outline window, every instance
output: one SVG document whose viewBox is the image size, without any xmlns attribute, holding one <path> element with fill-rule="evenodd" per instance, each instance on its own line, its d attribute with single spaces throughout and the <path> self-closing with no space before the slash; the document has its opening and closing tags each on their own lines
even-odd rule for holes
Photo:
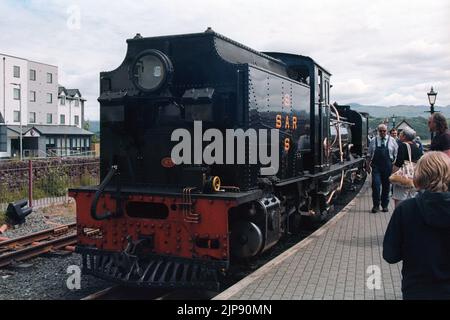
<svg viewBox="0 0 450 320">
<path fill-rule="evenodd" d="M 14 111 L 14 122 L 18 122 L 22 121 L 20 119 L 20 111 Z"/>
<path fill-rule="evenodd" d="M 74 121 L 75 125 L 79 125 L 79 116 L 74 116 Z"/>
<path fill-rule="evenodd" d="M 35 123 L 36 121 L 36 113 L 34 112 L 30 112 L 29 115 L 29 122 L 31 123 Z"/>
<path fill-rule="evenodd" d="M 52 115 L 53 114 L 49 113 L 47 115 L 47 124 L 52 124 Z"/>
<path fill-rule="evenodd" d="M 64 96 L 63 95 L 60 99 L 60 101 L 61 105 L 65 105 L 66 101 L 66 97 Z"/>
<path fill-rule="evenodd" d="M 75 107 L 78 107 L 79 105 L 79 98 L 76 98 L 75 101 Z"/>
<path fill-rule="evenodd" d="M 20 67 L 18 66 L 14 66 L 13 69 L 13 73 L 15 78 L 20 78 Z"/>
<path fill-rule="evenodd" d="M 47 73 L 47 83 L 52 83 L 53 82 L 52 79 L 52 73 Z"/>
<path fill-rule="evenodd" d="M 66 115 L 62 114 L 60 116 L 60 124 L 64 125 L 65 123 L 65 116 Z"/>
<path fill-rule="evenodd" d="M 30 80 L 32 81 L 36 81 L 36 70 L 30 69 Z"/>
<path fill-rule="evenodd" d="M 20 93 L 20 89 L 16 88 L 12 89 L 14 90 L 13 94 L 14 96 L 14 100 L 19 100 L 21 99 L 20 95 L 21 97 Z"/>
<path fill-rule="evenodd" d="M 47 103 L 51 104 L 52 102 L 52 94 L 51 93 L 47 93 Z"/>
<path fill-rule="evenodd" d="M 36 102 L 36 92 L 34 91 L 30 91 L 30 102 Z"/>
</svg>

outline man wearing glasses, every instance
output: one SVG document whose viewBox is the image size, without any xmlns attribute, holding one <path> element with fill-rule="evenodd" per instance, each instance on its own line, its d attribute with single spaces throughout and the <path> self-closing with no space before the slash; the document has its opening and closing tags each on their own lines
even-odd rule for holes
<svg viewBox="0 0 450 320">
<path fill-rule="evenodd" d="M 395 140 L 387 135 L 387 126 L 381 123 L 378 127 L 378 135 L 370 141 L 368 152 L 367 171 L 372 174 L 372 191 L 373 207 L 371 211 L 373 213 L 380 211 L 380 201 L 383 212 L 388 212 L 390 185 L 389 178 L 392 172 L 392 167 L 397 155 L 398 146 Z"/>
</svg>

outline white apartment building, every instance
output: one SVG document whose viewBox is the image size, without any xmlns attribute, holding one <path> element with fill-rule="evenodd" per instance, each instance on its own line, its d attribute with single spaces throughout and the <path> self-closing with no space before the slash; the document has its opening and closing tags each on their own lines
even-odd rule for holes
<svg viewBox="0 0 450 320">
<path fill-rule="evenodd" d="M 0 53 L 0 158 L 7 158 L 20 155 L 20 133 L 22 129 L 22 156 L 68 155 L 85 151 L 90 147 L 90 138 L 93 134 L 82 129 L 84 118 L 84 108 L 85 100 L 78 89 L 67 89 L 58 85 L 58 67 Z"/>
<path fill-rule="evenodd" d="M 76 126 L 81 128 L 84 117 L 84 107 L 85 99 L 83 99 L 79 90 L 77 89 L 66 89 L 65 87 L 59 86 L 58 95 L 58 120 L 60 125 L 65 125 Z"/>
</svg>

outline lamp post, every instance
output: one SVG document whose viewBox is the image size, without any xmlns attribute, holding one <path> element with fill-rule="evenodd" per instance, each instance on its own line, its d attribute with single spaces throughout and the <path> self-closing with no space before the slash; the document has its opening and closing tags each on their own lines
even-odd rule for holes
<svg viewBox="0 0 450 320">
<path fill-rule="evenodd" d="M 430 113 L 433 114 L 435 112 L 434 107 L 436 99 L 437 94 L 434 90 L 432 86 L 431 89 L 429 93 L 427 93 L 429 102 L 430 104 Z"/>
<path fill-rule="evenodd" d="M 437 92 L 435 92 L 433 88 L 432 86 L 430 92 L 427 93 L 429 102 L 430 104 L 430 114 L 433 115 L 435 111 L 434 108 L 434 107 L 436 100 Z M 433 140 L 434 136 L 434 132 L 431 132 L 431 140 Z"/>
<path fill-rule="evenodd" d="M 19 112 L 20 130 L 20 159 L 22 162 L 23 158 L 23 150 L 22 127 L 22 106 L 21 102 L 22 100 L 21 83 L 11 83 L 12 85 L 20 87 L 19 88 Z"/>
<path fill-rule="evenodd" d="M 392 117 L 392 128 L 395 129 L 396 125 L 396 118 L 395 113 Z"/>
</svg>

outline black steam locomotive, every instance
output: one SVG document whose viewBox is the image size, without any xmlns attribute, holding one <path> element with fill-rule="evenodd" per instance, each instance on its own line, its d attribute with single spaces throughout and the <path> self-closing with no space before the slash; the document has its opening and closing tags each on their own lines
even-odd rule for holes
<svg viewBox="0 0 450 320">
<path fill-rule="evenodd" d="M 107 279 L 138 286 L 175 286 L 217 287 L 220 275 L 226 272 L 233 259 L 254 257 L 271 248 L 283 235 L 298 231 L 300 218 L 320 219 L 326 216 L 333 200 L 345 186 L 350 186 L 364 175 L 364 154 L 367 148 L 368 117 L 345 106 L 330 103 L 330 73 L 309 57 L 293 54 L 256 51 L 208 29 L 205 33 L 146 38 L 139 35 L 128 41 L 128 51 L 122 64 L 114 71 L 100 73 L 101 153 L 101 185 L 70 190 L 77 203 L 78 251 L 83 255 L 83 271 Z M 238 134 L 232 136 L 233 147 L 224 151 L 217 148 L 209 154 L 219 160 L 208 164 L 202 157 L 211 148 L 212 138 L 200 140 L 194 137 L 209 131 L 226 135 L 231 128 L 242 135 L 245 146 L 245 155 L 239 155 Z M 180 163 L 174 160 L 173 151 L 179 142 L 173 139 L 174 132 L 180 129 L 193 134 L 192 147 L 183 150 L 180 155 L 194 160 Z M 275 165 L 251 160 L 257 150 L 255 144 L 279 159 Z M 254 140 L 251 135 L 265 130 L 278 133 Z M 221 161 L 219 155 L 233 162 Z M 198 147 L 205 153 L 198 154 Z M 196 125 L 201 121 L 200 130 Z"/>
</svg>

